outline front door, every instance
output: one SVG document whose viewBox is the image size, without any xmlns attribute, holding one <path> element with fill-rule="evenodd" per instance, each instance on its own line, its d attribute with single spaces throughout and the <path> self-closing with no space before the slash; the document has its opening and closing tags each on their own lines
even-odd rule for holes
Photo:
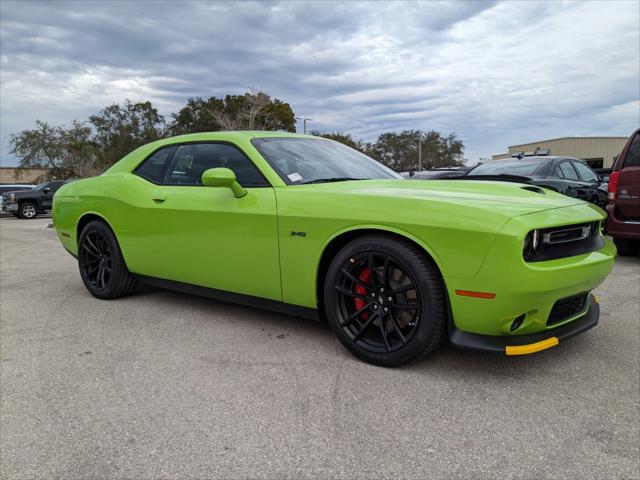
<svg viewBox="0 0 640 480">
<path fill-rule="evenodd" d="M 131 272 L 202 286 L 277 300 L 281 300 L 275 192 L 248 158 L 236 146 L 226 143 L 191 143 L 157 152 L 144 162 L 128 180 L 141 196 L 138 200 L 142 208 L 136 208 L 135 230 L 140 235 L 129 235 L 124 241 L 123 253 Z M 217 167 L 227 167 L 234 171 L 239 182 L 249 194 L 237 199 L 229 188 L 204 187 L 200 180 L 204 170 Z"/>
<path fill-rule="evenodd" d="M 64 183 L 64 181 L 53 181 L 44 186 L 42 190 L 41 205 L 42 209 L 47 211 L 52 209 L 53 198 L 55 193 Z"/>
</svg>

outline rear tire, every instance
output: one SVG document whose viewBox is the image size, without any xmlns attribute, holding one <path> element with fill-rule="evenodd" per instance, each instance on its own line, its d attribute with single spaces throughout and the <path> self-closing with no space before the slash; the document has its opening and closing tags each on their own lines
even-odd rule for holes
<svg viewBox="0 0 640 480">
<path fill-rule="evenodd" d="M 127 268 L 115 235 L 103 221 L 93 220 L 86 225 L 80 235 L 78 247 L 78 261 L 81 277 L 88 291 L 94 296 L 101 299 L 113 299 L 128 295 L 135 289 L 136 283 Z"/>
<path fill-rule="evenodd" d="M 614 242 L 617 248 L 618 255 L 623 256 L 635 256 L 639 254 L 640 248 L 640 240 L 636 239 L 618 238 L 614 238 Z"/>
<path fill-rule="evenodd" d="M 36 218 L 38 212 L 37 207 L 34 203 L 28 202 L 24 202 L 19 205 L 18 214 L 19 218 L 24 219 L 31 219 Z"/>
<path fill-rule="evenodd" d="M 328 322 L 341 343 L 352 353 L 363 361 L 384 367 L 394 367 L 419 359 L 434 350 L 444 339 L 446 331 L 446 312 L 442 281 L 437 268 L 424 252 L 408 241 L 388 235 L 365 235 L 349 243 L 335 256 L 328 269 L 323 288 L 325 310 Z"/>
</svg>

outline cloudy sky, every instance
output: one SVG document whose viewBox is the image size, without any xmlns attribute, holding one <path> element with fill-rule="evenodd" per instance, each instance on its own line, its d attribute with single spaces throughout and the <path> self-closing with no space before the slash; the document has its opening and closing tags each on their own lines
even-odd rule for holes
<svg viewBox="0 0 640 480">
<path fill-rule="evenodd" d="M 0 6 L 1 54 L 0 163 L 4 166 L 16 163 L 8 154 L 7 135 L 31 127 L 37 118 L 62 125 L 83 118 L 116 101 L 150 99 L 166 117 L 192 96 L 239 94 L 254 86 L 290 103 L 297 115 L 313 118 L 312 129 L 349 132 L 356 138 L 372 140 L 383 131 L 409 129 L 434 129 L 445 133 L 454 132 L 466 143 L 466 157 L 471 160 L 505 151 L 508 145 L 562 136 L 587 135 L 629 135 L 640 123 L 640 1 L 570 2 L 362 2 L 138 2 L 108 1 L 44 2 L 3 0 Z"/>
</svg>

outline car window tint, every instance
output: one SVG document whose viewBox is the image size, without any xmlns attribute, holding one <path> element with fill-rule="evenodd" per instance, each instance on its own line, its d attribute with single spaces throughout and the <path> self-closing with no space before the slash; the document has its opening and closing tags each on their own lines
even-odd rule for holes
<svg viewBox="0 0 640 480">
<path fill-rule="evenodd" d="M 176 147 L 161 148 L 149 157 L 136 169 L 135 173 L 140 176 L 154 183 L 161 183 L 173 153 Z"/>
<path fill-rule="evenodd" d="M 564 177 L 565 178 L 571 180 L 579 180 L 579 178 L 576 172 L 572 166 L 570 162 L 566 161 L 568 162 L 564 162 L 560 163 L 559 167 Z"/>
<path fill-rule="evenodd" d="M 509 160 L 499 160 L 486 163 L 479 165 L 468 173 L 469 176 L 484 175 L 497 175 L 504 174 L 522 176 L 531 176 L 539 173 L 549 160 L 546 158 L 541 159 L 531 159 Z"/>
<path fill-rule="evenodd" d="M 175 185 L 202 185 L 202 174 L 208 169 L 221 167 L 228 168 L 234 172 L 239 183 L 246 187 L 267 185 L 266 181 L 250 159 L 245 156 L 238 148 L 227 144 L 219 143 L 211 143 L 209 144 L 191 144 L 179 146 L 174 156 L 164 183 Z"/>
<path fill-rule="evenodd" d="M 640 166 L 640 134 L 636 134 L 630 146 L 628 151 L 624 162 L 623 167 L 636 167 Z"/>
<path fill-rule="evenodd" d="M 591 170 L 588 166 L 580 162 L 573 162 L 573 165 L 580 175 L 584 181 L 591 182 L 597 182 L 598 178 L 597 174 Z"/>
</svg>

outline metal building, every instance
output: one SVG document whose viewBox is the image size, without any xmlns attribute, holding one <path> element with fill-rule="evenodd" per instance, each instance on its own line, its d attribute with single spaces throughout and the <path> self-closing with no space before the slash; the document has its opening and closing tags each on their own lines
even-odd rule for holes
<svg viewBox="0 0 640 480">
<path fill-rule="evenodd" d="M 559 138 L 509 146 L 508 153 L 494 155 L 491 157 L 495 160 L 510 158 L 519 154 L 526 155 L 544 154 L 558 156 L 565 156 L 578 158 L 584 160 L 593 168 L 610 168 L 614 160 L 622 149 L 628 137 L 562 137 Z"/>
</svg>

